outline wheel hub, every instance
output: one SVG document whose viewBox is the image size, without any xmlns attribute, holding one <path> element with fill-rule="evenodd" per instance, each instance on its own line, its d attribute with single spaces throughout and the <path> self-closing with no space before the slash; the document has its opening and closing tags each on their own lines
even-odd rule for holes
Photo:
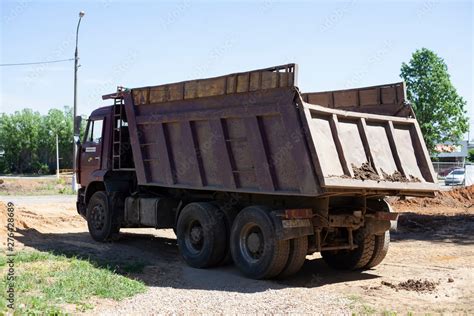
<svg viewBox="0 0 474 316">
<path fill-rule="evenodd" d="M 187 246 L 188 249 L 192 252 L 197 254 L 198 253 L 202 250 L 204 242 L 204 232 L 203 228 L 199 222 L 197 221 L 192 221 L 187 228 L 185 235 L 185 242 Z"/>
<path fill-rule="evenodd" d="M 258 234 L 254 232 L 249 235 L 247 241 L 247 246 L 250 252 L 254 254 L 258 252 L 259 249 L 261 244 L 261 240 L 259 235 Z"/>
<path fill-rule="evenodd" d="M 198 226 L 195 226 L 191 229 L 190 234 L 191 242 L 194 244 L 196 244 L 200 242 L 202 240 L 203 236 L 202 227 Z"/>
<path fill-rule="evenodd" d="M 102 205 L 98 204 L 94 206 L 92 210 L 93 211 L 92 215 L 93 223 L 94 227 L 98 230 L 100 230 L 104 227 L 105 223 L 105 211 Z"/>
<path fill-rule="evenodd" d="M 253 223 L 249 223 L 244 226 L 241 232 L 240 241 L 240 248 L 242 253 L 247 261 L 254 261 L 258 260 L 262 257 L 265 245 L 265 240 L 264 242 L 263 234 L 261 228 L 257 225 Z"/>
</svg>

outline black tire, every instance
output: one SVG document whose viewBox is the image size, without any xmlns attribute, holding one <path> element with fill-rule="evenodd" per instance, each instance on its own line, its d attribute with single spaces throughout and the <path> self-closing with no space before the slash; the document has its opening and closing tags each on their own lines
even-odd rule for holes
<svg viewBox="0 0 474 316">
<path fill-rule="evenodd" d="M 184 207 L 179 216 L 177 224 L 177 235 L 178 245 L 181 255 L 188 265 L 195 268 L 206 268 L 217 264 L 222 260 L 225 255 L 226 242 L 225 237 L 225 225 L 223 217 L 219 212 L 218 208 L 209 203 L 191 203 Z"/>
<path fill-rule="evenodd" d="M 290 246 L 288 240 L 277 240 L 275 231 L 275 227 L 269 213 L 269 209 L 257 206 L 251 206 L 242 210 L 237 216 L 232 227 L 230 244 L 233 261 L 240 271 L 248 277 L 255 279 L 271 278 L 277 276 L 284 268 L 288 258 Z"/>
<path fill-rule="evenodd" d="M 322 251 L 321 256 L 328 265 L 336 269 L 347 270 L 354 270 L 363 269 L 368 264 L 374 253 L 375 241 L 375 235 L 366 235 L 363 230 L 354 231 L 354 242 L 358 247 L 357 249 L 351 250 Z"/>
<path fill-rule="evenodd" d="M 391 232 L 387 231 L 384 234 L 380 235 L 375 235 L 375 243 L 373 255 L 367 264 L 364 268 L 365 268 L 369 269 L 374 267 L 381 263 L 387 254 L 388 252 L 390 241 L 390 233 Z"/>
<path fill-rule="evenodd" d="M 226 247 L 225 254 L 223 258 L 219 264 L 217 265 L 222 265 L 222 266 L 231 264 L 233 262 L 231 253 L 230 244 L 230 238 L 232 226 L 235 219 L 238 213 L 238 210 L 234 208 L 226 207 L 225 205 L 222 205 L 218 206 L 221 213 L 223 217 L 225 225 Z"/>
<path fill-rule="evenodd" d="M 120 226 L 120 220 L 115 206 L 114 199 L 110 199 L 106 192 L 102 191 L 98 191 L 93 194 L 88 203 L 87 208 L 87 221 L 89 233 L 94 240 L 102 242 L 118 239 Z"/>
<path fill-rule="evenodd" d="M 281 278 L 285 278 L 294 274 L 298 272 L 304 264 L 308 250 L 308 239 L 307 235 L 302 237 L 296 238 L 290 240 L 290 246 L 289 255 L 288 259 L 284 268 L 278 277 Z"/>
</svg>

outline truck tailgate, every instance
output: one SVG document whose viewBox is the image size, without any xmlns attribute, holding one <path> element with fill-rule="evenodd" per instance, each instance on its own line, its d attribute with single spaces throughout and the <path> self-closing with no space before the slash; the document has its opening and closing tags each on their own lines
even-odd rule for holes
<svg viewBox="0 0 474 316">
<path fill-rule="evenodd" d="M 434 171 L 416 119 L 346 111 L 310 104 L 302 101 L 303 122 L 311 135 L 309 143 L 320 184 L 327 191 L 334 189 L 365 189 L 402 191 L 408 193 L 415 193 L 432 192 L 438 188 Z"/>
</svg>

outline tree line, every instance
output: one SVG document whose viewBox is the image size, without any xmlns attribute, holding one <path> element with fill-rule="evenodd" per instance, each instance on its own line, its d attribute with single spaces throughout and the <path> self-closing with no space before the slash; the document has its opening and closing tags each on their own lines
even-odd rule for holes
<svg viewBox="0 0 474 316">
<path fill-rule="evenodd" d="M 28 109 L 17 111 L 12 114 L 7 114 L 3 113 L 0 118 L 0 149 L 3 153 L 3 157 L 0 157 L 0 173 L 38 173 L 42 174 L 51 173 L 56 170 L 56 135 L 58 135 L 59 145 L 60 169 L 72 169 L 73 133 L 73 113 L 70 107 L 65 106 L 62 110 L 58 109 L 50 109 L 46 115 L 42 115 L 38 112 Z"/>
<path fill-rule="evenodd" d="M 51 109 L 46 116 L 27 108 L 12 114 L 2 114 L 0 118 L 0 150 L 4 150 L 4 155 L 0 159 L 0 173 L 52 173 L 56 168 L 56 133 L 59 137 L 59 143 L 60 169 L 72 169 L 73 127 L 73 119 L 72 108 L 65 106 L 63 110 Z M 428 148 L 433 153 L 436 144 L 448 141 L 456 142 L 462 139 L 469 127 L 466 112 L 466 102 L 457 92 L 450 79 L 447 66 L 443 59 L 430 50 L 423 48 L 414 52 L 410 61 L 402 64 L 400 77 L 406 81 L 408 98 L 412 105 Z M 84 120 L 82 128 L 84 131 Z"/>
</svg>

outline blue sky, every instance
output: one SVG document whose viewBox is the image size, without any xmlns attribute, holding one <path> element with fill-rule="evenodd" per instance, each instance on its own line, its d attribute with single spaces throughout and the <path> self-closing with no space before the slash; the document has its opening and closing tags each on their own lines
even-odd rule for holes
<svg viewBox="0 0 474 316">
<path fill-rule="evenodd" d="M 151 2 L 102 0 L 97 1 L 1 1 L 1 46 L 0 63 L 11 63 L 72 58 L 74 51 L 74 35 L 79 11 L 84 10 L 86 14 L 82 21 L 79 40 L 81 64 L 79 75 L 78 113 L 85 114 L 104 104 L 100 95 L 113 92 L 117 85 L 132 87 L 150 85 L 218 75 L 293 62 L 299 63 L 299 86 L 302 91 L 319 91 L 380 84 L 400 81 L 399 75 L 401 63 L 409 61 L 411 54 L 418 48 L 425 47 L 433 50 L 446 61 L 454 84 L 458 91 L 467 101 L 468 114 L 473 117 L 473 6 L 471 1 L 459 2 L 406 1 L 390 2 L 375 1 L 323 2 L 234 1 L 208 2 L 199 1 Z M 73 104 L 73 62 L 53 64 L 18 67 L 0 67 L 0 111 L 9 113 L 27 107 L 46 113 L 50 108 Z"/>
</svg>

